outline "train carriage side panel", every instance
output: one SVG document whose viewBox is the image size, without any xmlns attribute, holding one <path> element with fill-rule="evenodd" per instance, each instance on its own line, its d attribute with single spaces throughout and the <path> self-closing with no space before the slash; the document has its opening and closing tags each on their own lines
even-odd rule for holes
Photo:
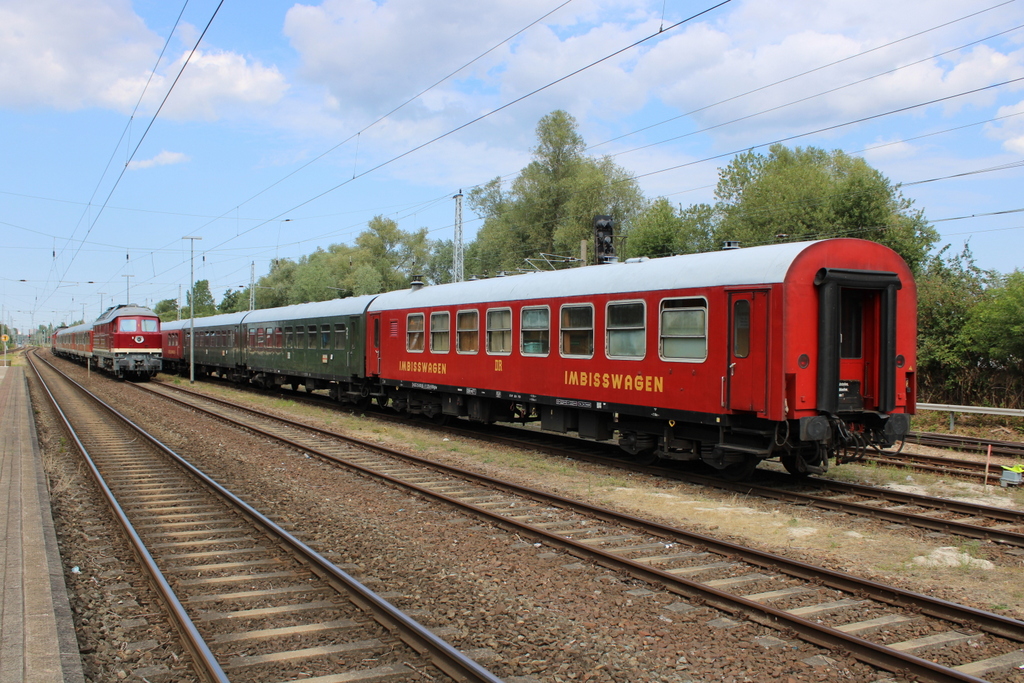
<svg viewBox="0 0 1024 683">
<path fill-rule="evenodd" d="M 362 334 L 365 309 L 374 296 L 368 295 L 254 311 L 245 320 L 247 363 L 255 381 L 266 386 L 293 385 L 303 384 L 310 390 L 330 388 L 336 396 L 352 391 L 351 385 L 365 378 Z"/>
<path fill-rule="evenodd" d="M 529 406 L 542 406 L 552 429 L 585 431 L 577 419 L 597 420 L 598 428 L 585 430 L 605 437 L 609 415 L 621 432 L 633 431 L 638 451 L 657 441 L 664 455 L 672 444 L 688 447 L 674 424 L 689 424 L 701 442 L 712 441 L 715 451 L 701 456 L 719 468 L 780 453 L 810 452 L 804 463 L 815 468 L 841 445 L 888 442 L 910 425 L 891 416 L 912 407 L 914 322 L 914 291 L 910 271 L 894 251 L 859 239 L 777 245 L 405 290 L 380 295 L 368 309 L 367 369 L 379 375 L 397 409 L 413 412 L 448 412 L 486 421 L 508 419 Z"/>
</svg>

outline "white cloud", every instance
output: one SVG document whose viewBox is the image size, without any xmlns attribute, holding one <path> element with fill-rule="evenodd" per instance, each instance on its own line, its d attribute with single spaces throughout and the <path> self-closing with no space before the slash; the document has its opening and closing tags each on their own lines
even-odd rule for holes
<svg viewBox="0 0 1024 683">
<path fill-rule="evenodd" d="M 233 52 L 197 50 L 190 60 L 161 113 L 163 117 L 182 120 L 204 119 L 211 120 L 249 108 L 257 109 L 275 104 L 282 100 L 289 87 L 284 77 L 276 67 L 268 67 Z M 151 88 L 150 106 L 155 106 L 155 93 L 164 93 L 188 55 L 184 53 Z"/>
<path fill-rule="evenodd" d="M 132 170 L 137 170 L 146 169 L 158 166 L 174 165 L 184 163 L 191 159 L 186 154 L 178 152 L 169 152 L 165 150 L 148 160 L 134 160 L 128 164 L 128 168 Z"/>
<path fill-rule="evenodd" d="M 119 81 L 136 78 L 150 68 L 160 47 L 160 41 L 133 11 L 128 0 L 35 0 L 28 2 L 6 0 L 0 3 L 0 106 L 38 106 L 73 109 L 99 104 L 111 105 L 101 96 Z"/>
<path fill-rule="evenodd" d="M 29 2 L 0 0 L 0 107 L 51 107 L 67 110 L 95 107 L 110 108 L 126 114 L 132 111 L 145 86 L 164 40 L 148 29 L 127 0 L 33 0 Z M 233 52 L 207 49 L 194 54 L 161 116 L 180 119 L 214 119 L 239 107 L 260 107 L 280 101 L 289 86 L 280 72 Z M 174 63 L 163 62 L 147 89 L 146 106 L 153 112 L 179 70 L 188 52 L 183 52 Z M 192 27 L 179 27 L 178 38 Z"/>
</svg>

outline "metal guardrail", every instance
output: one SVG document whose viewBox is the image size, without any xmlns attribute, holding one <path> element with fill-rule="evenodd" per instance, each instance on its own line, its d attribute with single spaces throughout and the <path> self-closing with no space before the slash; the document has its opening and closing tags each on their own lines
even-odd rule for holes
<svg viewBox="0 0 1024 683">
<path fill-rule="evenodd" d="M 953 431 L 955 427 L 955 413 L 967 413 L 1019 417 L 1024 417 L 1024 410 L 990 407 L 966 406 L 939 404 L 918 403 L 916 406 L 918 410 L 929 410 L 949 412 L 949 430 Z"/>
</svg>

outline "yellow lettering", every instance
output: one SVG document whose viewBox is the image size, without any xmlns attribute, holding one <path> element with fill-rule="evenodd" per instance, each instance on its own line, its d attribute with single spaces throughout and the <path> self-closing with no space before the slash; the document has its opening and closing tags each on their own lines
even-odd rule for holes
<svg viewBox="0 0 1024 683">
<path fill-rule="evenodd" d="M 618 374 L 614 374 L 611 378 L 612 382 L 612 389 L 620 389 L 622 385 L 622 375 Z"/>
<path fill-rule="evenodd" d="M 584 371 L 580 373 L 580 386 L 586 387 L 589 383 L 589 373 Z"/>
<path fill-rule="evenodd" d="M 568 384 L 575 385 L 579 384 L 577 374 L 575 371 L 569 371 L 569 380 Z"/>
<path fill-rule="evenodd" d="M 654 387 L 656 392 L 664 392 L 664 377 L 654 377 Z"/>
<path fill-rule="evenodd" d="M 653 376 L 645 376 L 645 386 L 644 390 L 647 392 L 652 392 L 652 384 Z"/>
<path fill-rule="evenodd" d="M 608 373 L 604 373 L 603 378 L 602 388 L 607 388 L 609 385 L 609 375 Z"/>
<path fill-rule="evenodd" d="M 632 390 L 633 386 L 632 375 L 626 375 L 625 378 L 624 386 L 623 388 L 627 390 Z"/>
</svg>

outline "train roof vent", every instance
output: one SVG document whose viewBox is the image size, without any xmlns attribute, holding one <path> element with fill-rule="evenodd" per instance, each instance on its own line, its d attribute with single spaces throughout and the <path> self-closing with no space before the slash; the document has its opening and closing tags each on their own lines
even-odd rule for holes
<svg viewBox="0 0 1024 683">
<path fill-rule="evenodd" d="M 423 276 L 418 274 L 416 275 L 412 275 L 410 285 L 410 289 L 413 291 L 417 291 L 424 287 Z"/>
<path fill-rule="evenodd" d="M 722 246 L 722 250 L 732 250 L 740 248 L 740 242 L 735 240 L 725 240 Z"/>
</svg>

